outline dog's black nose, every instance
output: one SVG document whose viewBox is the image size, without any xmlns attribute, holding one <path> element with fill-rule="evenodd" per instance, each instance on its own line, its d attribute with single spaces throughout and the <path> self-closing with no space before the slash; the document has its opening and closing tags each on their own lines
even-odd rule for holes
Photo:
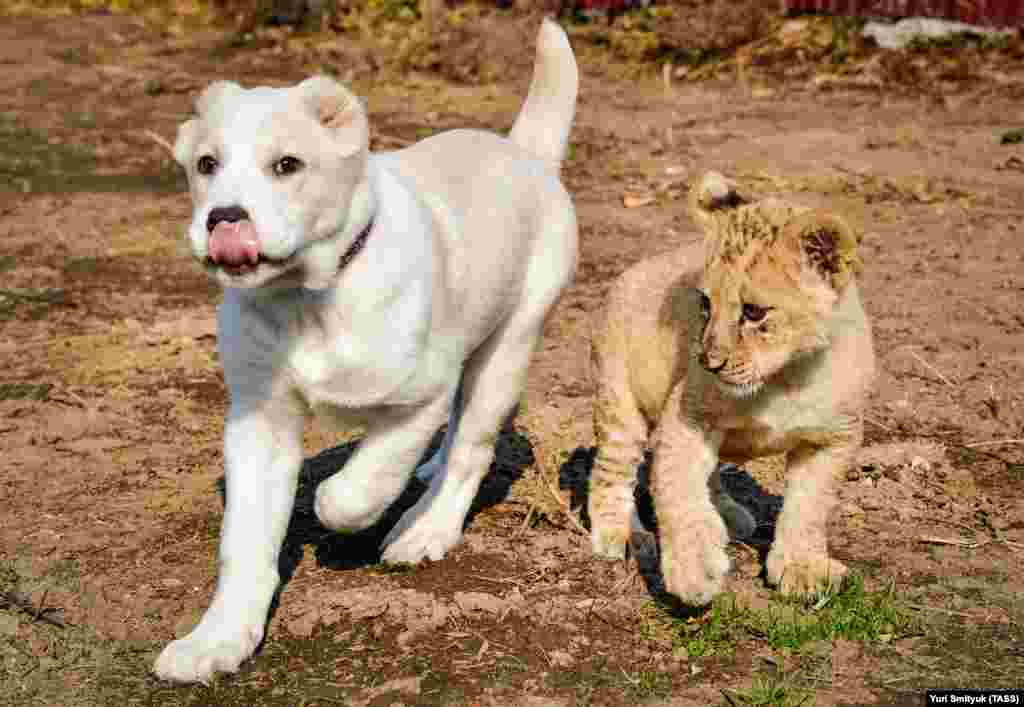
<svg viewBox="0 0 1024 707">
<path fill-rule="evenodd" d="M 238 206 L 232 206 L 230 207 L 220 207 L 212 209 L 209 214 L 206 225 L 208 232 L 212 232 L 218 223 L 225 221 L 231 223 L 243 220 L 248 220 L 249 216 L 246 210 Z"/>
</svg>

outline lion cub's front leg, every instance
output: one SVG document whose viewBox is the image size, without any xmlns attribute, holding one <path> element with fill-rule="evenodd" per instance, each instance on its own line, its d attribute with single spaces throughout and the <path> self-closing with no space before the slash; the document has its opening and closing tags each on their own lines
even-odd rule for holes
<svg viewBox="0 0 1024 707">
<path fill-rule="evenodd" d="M 767 580 L 785 594 L 802 596 L 837 587 L 848 570 L 844 564 L 829 556 L 827 546 L 827 525 L 830 512 L 835 503 L 834 482 L 847 469 L 859 444 L 851 441 L 824 447 L 805 445 L 794 448 L 787 454 L 787 482 L 783 509 L 776 525 L 775 540 L 766 562 Z"/>
<path fill-rule="evenodd" d="M 661 569 L 667 590 L 686 603 L 697 606 L 709 603 L 722 589 L 723 580 L 732 565 L 725 549 L 730 538 L 725 523 L 716 508 L 709 489 L 709 479 L 717 466 L 718 448 L 722 439 L 718 433 L 708 434 L 687 421 L 680 412 L 686 385 L 682 383 L 676 386 L 668 401 L 658 430 L 652 477 L 652 489 L 659 526 L 661 550 Z"/>
</svg>

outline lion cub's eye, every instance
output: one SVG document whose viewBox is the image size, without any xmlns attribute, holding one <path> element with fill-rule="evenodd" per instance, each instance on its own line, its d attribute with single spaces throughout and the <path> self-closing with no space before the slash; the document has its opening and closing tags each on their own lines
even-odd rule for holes
<svg viewBox="0 0 1024 707">
<path fill-rule="evenodd" d="M 197 162 L 196 168 L 199 174 L 207 176 L 212 175 L 216 170 L 219 165 L 216 159 L 210 155 L 202 155 Z"/>
<path fill-rule="evenodd" d="M 276 176 L 287 176 L 298 172 L 304 165 L 301 160 L 293 156 L 283 156 L 273 164 L 273 171 Z"/>
<path fill-rule="evenodd" d="M 763 320 L 768 311 L 768 308 L 749 303 L 744 303 L 742 310 L 742 318 L 751 322 L 757 322 Z"/>
<path fill-rule="evenodd" d="M 706 319 L 710 318 L 711 307 L 711 303 L 709 298 L 706 294 L 702 292 L 698 292 L 700 299 L 700 308 L 702 316 Z"/>
</svg>

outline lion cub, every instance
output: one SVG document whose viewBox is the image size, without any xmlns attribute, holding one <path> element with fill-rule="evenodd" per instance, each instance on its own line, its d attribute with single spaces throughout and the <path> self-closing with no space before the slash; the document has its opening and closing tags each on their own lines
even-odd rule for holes
<svg viewBox="0 0 1024 707">
<path fill-rule="evenodd" d="M 711 172 L 691 190 L 691 211 L 705 231 L 704 242 L 634 266 L 615 283 L 593 349 L 598 388 L 594 428 L 599 449 L 591 479 L 589 506 L 594 553 L 615 558 L 624 558 L 633 514 L 633 478 L 653 429 L 652 493 L 660 530 L 661 566 L 667 590 L 691 605 L 707 604 L 720 590 L 731 563 L 724 549 L 729 539 L 723 514 L 739 537 L 753 532 L 755 519 L 721 490 L 716 470 L 720 459 L 741 462 L 755 457 L 785 453 L 787 470 L 785 500 L 766 565 L 768 580 L 787 594 L 808 594 L 839 583 L 847 568 L 827 555 L 826 524 L 834 500 L 833 483 L 851 464 L 862 440 L 862 409 L 875 372 L 871 332 L 854 277 L 860 266 L 854 232 L 837 216 L 774 199 L 746 203 L 722 175 Z"/>
</svg>

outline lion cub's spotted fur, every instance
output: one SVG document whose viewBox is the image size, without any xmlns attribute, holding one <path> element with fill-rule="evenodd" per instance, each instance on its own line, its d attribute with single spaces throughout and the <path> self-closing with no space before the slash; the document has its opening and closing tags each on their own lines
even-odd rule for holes
<svg viewBox="0 0 1024 707">
<path fill-rule="evenodd" d="M 859 267 L 855 234 L 839 217 L 772 198 L 746 204 L 725 177 L 710 172 L 691 190 L 691 211 L 706 233 L 703 242 L 633 266 L 612 287 L 603 324 L 596 333 L 594 351 L 598 391 L 594 422 L 598 451 L 591 482 L 589 508 L 594 552 L 608 557 L 624 557 L 631 526 L 634 474 L 653 430 L 652 490 L 661 538 L 661 566 L 667 589 L 689 604 L 704 604 L 719 592 L 730 565 L 725 550 L 728 537 L 723 515 L 737 536 L 752 533 L 755 520 L 721 491 L 716 470 L 720 459 L 741 462 L 754 457 L 785 453 L 787 466 L 786 497 L 767 564 L 768 580 L 790 594 L 810 593 L 838 582 L 847 568 L 827 555 L 826 524 L 833 501 L 832 483 L 850 465 L 862 439 L 861 413 L 874 373 L 872 337 L 854 276 Z"/>
</svg>

